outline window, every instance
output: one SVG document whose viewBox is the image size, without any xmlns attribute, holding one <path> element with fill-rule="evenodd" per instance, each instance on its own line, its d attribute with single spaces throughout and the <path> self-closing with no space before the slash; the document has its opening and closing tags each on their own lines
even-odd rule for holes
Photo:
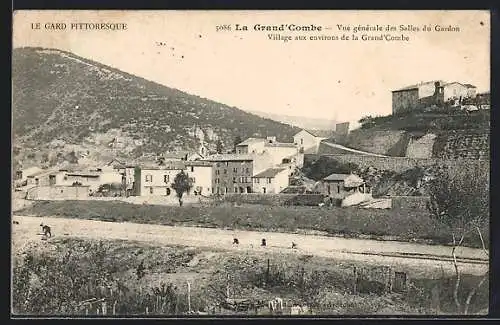
<svg viewBox="0 0 500 325">
<path fill-rule="evenodd" d="M 233 172 L 236 173 L 238 172 L 238 170 L 235 166 L 235 168 L 233 168 Z"/>
<path fill-rule="evenodd" d="M 263 189 L 263 192 L 265 195 L 266 191 L 266 187 L 261 188 Z"/>
<path fill-rule="evenodd" d="M 145 176 L 145 181 L 148 182 L 152 182 L 152 175 L 148 174 Z"/>
<path fill-rule="evenodd" d="M 249 168 L 246 168 L 246 172 L 248 175 L 249 172 Z"/>
<path fill-rule="evenodd" d="M 216 170 L 216 175 L 220 175 L 220 170 Z"/>
<path fill-rule="evenodd" d="M 302 146 L 303 144 L 303 139 L 301 137 L 300 142 Z"/>
<path fill-rule="evenodd" d="M 218 184 L 220 183 L 220 179 L 218 178 L 216 178 L 215 183 Z"/>
<path fill-rule="evenodd" d="M 166 188 L 166 194 L 168 197 L 171 193 L 171 192 L 170 188 Z"/>
<path fill-rule="evenodd" d="M 224 174 L 227 174 L 227 169 L 224 169 Z"/>
<path fill-rule="evenodd" d="M 271 184 L 272 180 L 272 178 L 267 178 L 267 183 L 270 184 Z"/>
<path fill-rule="evenodd" d="M 228 165 L 229 167 L 229 162 L 227 160 L 225 163 L 226 168 Z"/>
<path fill-rule="evenodd" d="M 167 183 L 169 182 L 169 175 L 164 175 L 164 182 Z"/>
<path fill-rule="evenodd" d="M 148 189 L 150 190 L 150 194 L 153 194 L 153 188 L 151 187 Z"/>
<path fill-rule="evenodd" d="M 228 193 L 228 189 L 229 188 L 225 187 L 225 193 Z"/>
<path fill-rule="evenodd" d="M 257 185 L 259 183 L 259 179 L 257 178 L 255 178 L 254 181 Z"/>
<path fill-rule="evenodd" d="M 233 177 L 233 183 L 234 183 L 238 182 L 236 181 L 236 177 Z"/>
<path fill-rule="evenodd" d="M 190 179 L 192 182 L 193 183 L 197 182 L 196 181 L 195 177 L 190 177 Z"/>
<path fill-rule="evenodd" d="M 194 166 L 191 166 L 191 172 L 194 172 Z"/>
<path fill-rule="evenodd" d="M 238 188 L 236 186 L 234 189 L 234 193 L 237 193 L 238 192 Z"/>
<path fill-rule="evenodd" d="M 216 167 L 220 167 L 220 163 L 216 163 Z"/>
<path fill-rule="evenodd" d="M 337 193 L 340 193 L 340 185 L 337 185 Z"/>
</svg>

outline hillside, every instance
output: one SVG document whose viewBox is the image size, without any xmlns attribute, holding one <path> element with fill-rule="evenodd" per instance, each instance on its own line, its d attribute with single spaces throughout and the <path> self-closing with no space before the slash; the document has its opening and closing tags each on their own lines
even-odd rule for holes
<svg viewBox="0 0 500 325">
<path fill-rule="evenodd" d="M 201 141 L 205 142 L 209 149 L 214 149 L 216 141 L 220 138 L 226 149 L 231 149 L 234 139 L 238 136 L 242 137 L 276 135 L 278 140 L 291 141 L 293 134 L 300 131 L 295 127 L 257 116 L 232 107 L 161 85 L 61 50 L 36 48 L 19 48 L 13 50 L 13 128 L 15 153 L 19 153 L 25 149 L 59 147 L 66 150 L 84 149 L 90 152 L 99 147 L 102 152 L 111 147 L 119 154 L 138 156 L 144 153 L 154 153 L 184 149 L 196 149 Z"/>
<path fill-rule="evenodd" d="M 334 140 L 339 143 L 355 149 L 392 156 L 419 158 L 452 158 L 487 159 L 489 156 L 490 110 L 481 110 L 469 112 L 452 108 L 436 109 L 432 111 L 416 111 L 405 114 L 376 117 L 366 117 L 360 120 L 361 127 L 353 131 L 346 138 Z"/>
</svg>

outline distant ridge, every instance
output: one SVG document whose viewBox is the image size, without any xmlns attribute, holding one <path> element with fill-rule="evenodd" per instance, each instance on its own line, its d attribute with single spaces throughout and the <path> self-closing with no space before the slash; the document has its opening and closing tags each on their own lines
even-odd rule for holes
<svg viewBox="0 0 500 325">
<path fill-rule="evenodd" d="M 281 115 L 279 114 L 270 113 L 254 111 L 247 111 L 256 115 L 288 124 L 304 129 L 323 130 L 331 131 L 335 129 L 335 125 L 340 122 L 335 120 L 319 118 L 312 118 L 300 116 Z"/>
</svg>

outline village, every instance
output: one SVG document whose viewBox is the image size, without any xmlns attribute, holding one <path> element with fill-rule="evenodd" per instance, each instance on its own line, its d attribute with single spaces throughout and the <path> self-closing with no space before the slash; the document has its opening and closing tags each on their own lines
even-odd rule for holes
<svg viewBox="0 0 500 325">
<path fill-rule="evenodd" d="M 294 135 L 290 142 L 280 142 L 273 136 L 262 138 L 249 138 L 238 143 L 230 150 L 209 151 L 202 142 L 197 151 L 166 152 L 142 157 L 137 162 L 127 162 L 114 159 L 100 166 L 83 166 L 76 164 L 48 168 L 32 167 L 16 171 L 14 179 L 16 191 L 25 193 L 25 200 L 127 200 L 134 203 L 177 204 L 176 191 L 172 186 L 176 176 L 182 172 L 187 175 L 190 185 L 185 191 L 184 202 L 200 202 L 206 199 L 228 195 L 268 195 L 293 192 L 293 184 L 304 165 L 305 157 L 322 155 L 333 150 L 337 156 L 346 155 L 372 158 L 392 158 L 387 156 L 346 147 L 330 139 L 346 137 L 349 133 L 349 122 L 337 124 L 335 130 L 329 131 L 308 130 L 304 129 Z M 413 110 L 431 109 L 445 105 L 462 107 L 466 111 L 481 108 L 478 100 L 482 95 L 476 96 L 476 90 L 473 85 L 454 82 L 430 81 L 392 91 L 394 115 L 401 115 Z M 316 205 L 354 206 L 390 208 L 390 202 L 372 198 L 371 188 L 360 176 L 350 173 L 333 173 L 308 186 L 302 193 L 320 195 Z M 428 154 L 409 158 L 430 159 Z"/>
<path fill-rule="evenodd" d="M 138 164 L 129 164 L 115 159 L 102 166 L 88 167 L 81 169 L 74 165 L 67 168 L 45 169 L 34 167 L 17 172 L 15 178 L 17 190 L 26 191 L 26 200 L 79 200 L 103 197 L 118 197 L 165 198 L 164 202 L 171 202 L 168 197 L 175 197 L 175 191 L 172 186 L 175 176 L 183 170 L 190 178 L 192 186 L 186 194 L 191 197 L 206 197 L 229 194 L 277 194 L 288 188 L 290 180 L 303 165 L 305 153 L 317 153 L 320 142 L 328 138 L 325 134 L 312 133 L 312 131 L 303 130 L 294 136 L 293 142 L 278 142 L 275 137 L 259 138 L 249 138 L 236 145 L 234 151 L 223 153 L 208 153 L 205 146 L 201 145 L 198 151 L 186 152 L 164 153 Z M 363 181 L 353 175 L 331 175 L 324 180 L 328 185 L 323 192 L 342 198 L 358 190 L 364 192 Z"/>
</svg>

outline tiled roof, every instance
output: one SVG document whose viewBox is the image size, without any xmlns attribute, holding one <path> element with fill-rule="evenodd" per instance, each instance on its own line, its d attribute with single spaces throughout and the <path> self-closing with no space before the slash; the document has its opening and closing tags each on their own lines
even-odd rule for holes
<svg viewBox="0 0 500 325">
<path fill-rule="evenodd" d="M 97 172 L 83 171 L 76 171 L 74 172 L 68 172 L 67 175 L 70 176 L 76 176 L 93 177 L 98 177 L 102 174 Z"/>
<path fill-rule="evenodd" d="M 246 154 L 217 154 L 205 158 L 204 161 L 210 161 L 214 162 L 223 161 L 249 161 L 254 160 L 253 156 Z"/>
<path fill-rule="evenodd" d="M 421 86 L 432 84 L 433 86 L 435 83 L 436 82 L 440 82 L 441 86 L 442 85 L 446 83 L 440 80 L 436 80 L 432 81 L 424 82 L 418 84 L 414 84 L 409 86 L 403 87 L 392 91 L 395 92 L 409 90 L 417 89 Z"/>
<path fill-rule="evenodd" d="M 333 173 L 335 174 L 331 174 L 324 178 L 323 179 L 323 180 L 328 181 L 342 181 L 346 179 L 350 174 L 337 174 Z"/>
<path fill-rule="evenodd" d="M 236 145 L 240 146 L 240 145 L 242 146 L 255 143 L 263 142 L 267 141 L 265 139 L 261 138 L 253 138 L 251 137 Z"/>
<path fill-rule="evenodd" d="M 138 166 L 141 170 L 148 170 L 146 169 L 153 170 L 180 170 L 185 169 L 185 162 L 183 161 L 167 161 L 162 165 L 155 164 L 151 165 L 146 164 Z"/>
<path fill-rule="evenodd" d="M 187 166 L 205 166 L 209 167 L 213 166 L 213 162 L 207 161 L 195 160 L 197 161 L 186 161 L 185 164 Z"/>
<path fill-rule="evenodd" d="M 43 169 L 35 173 L 33 173 L 27 176 L 29 178 L 42 176 L 52 174 L 56 172 L 53 170 L 43 170 Z"/>
<path fill-rule="evenodd" d="M 258 174 L 253 176 L 255 178 L 264 178 L 273 177 L 282 172 L 288 169 L 286 168 L 270 168 Z"/>
<path fill-rule="evenodd" d="M 277 142 L 274 142 L 270 143 L 266 143 L 265 146 L 268 147 L 283 147 L 296 148 L 297 146 L 293 143 L 285 143 Z"/>
<path fill-rule="evenodd" d="M 333 130 L 318 130 L 306 129 L 305 131 L 316 137 L 319 137 L 328 138 L 332 136 L 333 136 Z"/>
<path fill-rule="evenodd" d="M 24 178 L 25 177 L 31 175 L 33 175 L 38 173 L 43 170 L 42 169 L 38 167 L 30 167 L 23 170 L 22 170 Z"/>
<path fill-rule="evenodd" d="M 334 173 L 322 179 L 325 181 L 343 181 L 349 186 L 353 185 L 357 186 L 362 184 L 364 182 L 363 179 L 356 175 L 352 174 L 338 174 Z M 349 181 L 349 184 L 347 184 L 347 181 Z"/>
</svg>

